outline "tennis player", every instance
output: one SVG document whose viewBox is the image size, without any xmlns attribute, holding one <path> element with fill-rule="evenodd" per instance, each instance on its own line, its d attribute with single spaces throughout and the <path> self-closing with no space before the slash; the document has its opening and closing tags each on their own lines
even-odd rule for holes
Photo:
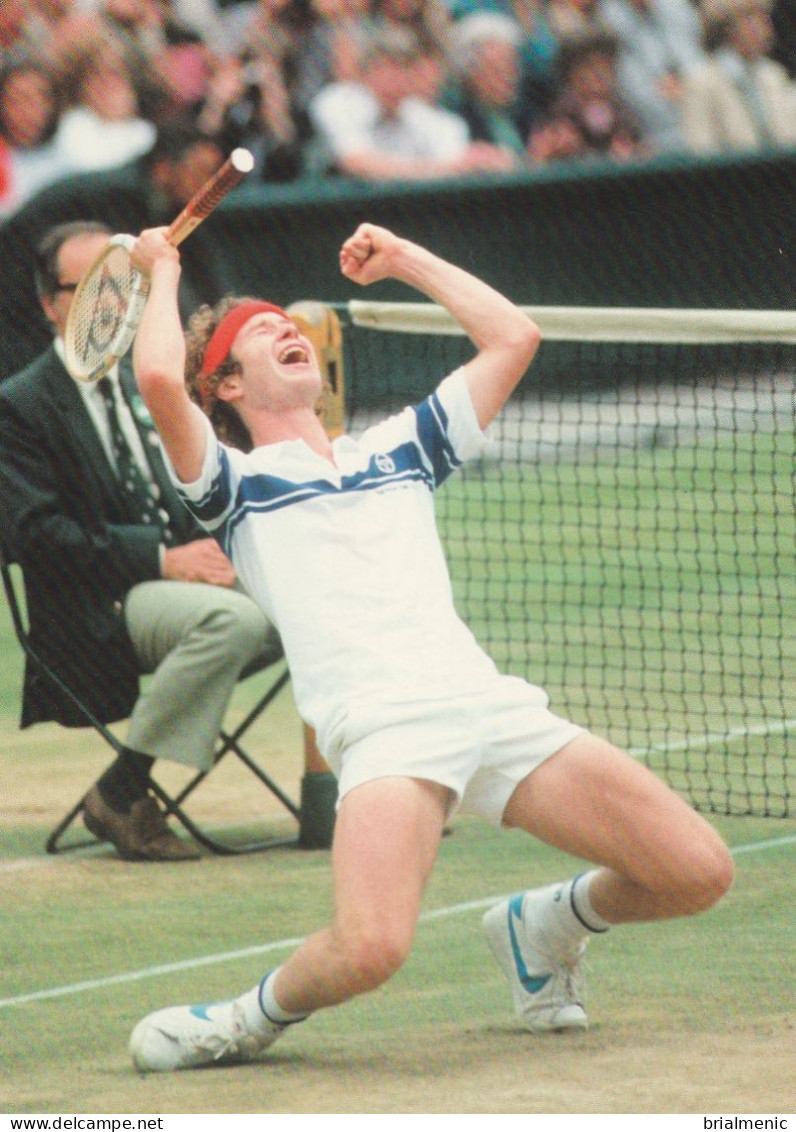
<svg viewBox="0 0 796 1132">
<path fill-rule="evenodd" d="M 396 278 L 450 311 L 474 343 L 474 356 L 424 401 L 367 430 L 358 441 L 345 436 L 330 443 L 315 410 L 322 379 L 310 344 L 283 310 L 271 303 L 234 299 L 197 313 L 184 339 L 178 312 L 179 255 L 158 228 L 140 235 L 132 259 L 151 279 L 150 296 L 133 350 L 140 390 L 159 429 L 184 501 L 232 560 L 244 584 L 282 633 L 300 713 L 316 730 L 322 751 L 339 778 L 339 808 L 333 847 L 334 917 L 255 987 L 228 1002 L 161 1009 L 138 1022 L 130 1041 L 133 1062 L 141 1071 L 167 1071 L 256 1058 L 293 1024 L 384 983 L 406 960 L 444 825 L 457 807 L 508 828 L 517 828 L 597 866 L 568 881 L 510 896 L 486 913 L 483 923 L 488 943 L 511 988 L 515 1008 L 526 1028 L 538 1032 L 586 1027 L 579 968 L 586 941 L 618 924 L 693 914 L 711 907 L 732 883 L 732 858 L 713 829 L 650 771 L 609 743 L 551 712 L 544 691 L 516 677 L 501 675 L 457 615 L 433 514 L 433 491 L 459 464 L 481 452 L 485 430 L 525 373 L 539 345 L 539 329 L 511 302 L 463 270 L 382 228 L 363 223 L 340 249 L 341 273 L 361 285 Z"/>
</svg>

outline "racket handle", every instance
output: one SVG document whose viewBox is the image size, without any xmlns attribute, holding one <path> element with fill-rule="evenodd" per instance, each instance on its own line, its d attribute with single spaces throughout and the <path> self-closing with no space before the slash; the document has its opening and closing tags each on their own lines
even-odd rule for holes
<svg viewBox="0 0 796 1132">
<path fill-rule="evenodd" d="M 200 189 L 168 228 L 167 237 L 170 243 L 175 246 L 181 242 L 210 214 L 227 194 L 234 187 L 252 170 L 254 163 L 251 153 L 247 149 L 239 148 L 233 152 L 219 169 Z"/>
</svg>

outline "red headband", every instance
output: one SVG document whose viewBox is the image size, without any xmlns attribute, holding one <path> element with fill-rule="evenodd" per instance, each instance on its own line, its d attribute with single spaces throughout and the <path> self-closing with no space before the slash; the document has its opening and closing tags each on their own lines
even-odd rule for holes
<svg viewBox="0 0 796 1132">
<path fill-rule="evenodd" d="M 207 344 L 199 374 L 200 379 L 206 378 L 213 374 L 228 356 L 235 338 L 244 324 L 259 313 L 270 312 L 289 318 L 286 312 L 278 306 L 269 302 L 252 300 L 243 303 L 230 310 L 221 320 Z"/>
</svg>

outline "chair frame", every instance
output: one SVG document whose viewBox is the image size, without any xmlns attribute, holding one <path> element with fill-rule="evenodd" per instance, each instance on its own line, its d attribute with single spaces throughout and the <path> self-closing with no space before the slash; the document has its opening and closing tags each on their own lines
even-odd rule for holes
<svg viewBox="0 0 796 1132">
<path fill-rule="evenodd" d="M 283 657 L 271 662 L 249 665 L 239 679 L 245 679 L 261 671 L 277 666 L 278 670 L 269 686 L 244 718 L 232 732 L 221 730 L 211 769 L 196 772 L 173 797 L 154 778 L 151 784 L 152 790 L 163 806 L 167 817 L 172 815 L 196 842 L 215 854 L 225 856 L 239 855 L 298 843 L 297 838 L 279 837 L 238 845 L 224 843 L 200 828 L 182 807 L 185 801 L 226 755 L 233 752 L 301 825 L 301 809 L 241 746 L 242 737 L 288 682 L 291 677 Z M 23 608 L 11 568 L 12 562 L 0 546 L 0 571 L 15 634 L 24 655 L 42 677 L 73 703 L 89 727 L 93 728 L 118 755 L 123 748 L 123 743 L 88 707 L 73 690 L 66 679 L 43 658 L 31 642 Z M 99 843 L 95 837 L 62 845 L 63 837 L 84 809 L 85 793 L 53 829 L 44 846 L 48 854 L 57 854 Z"/>
</svg>

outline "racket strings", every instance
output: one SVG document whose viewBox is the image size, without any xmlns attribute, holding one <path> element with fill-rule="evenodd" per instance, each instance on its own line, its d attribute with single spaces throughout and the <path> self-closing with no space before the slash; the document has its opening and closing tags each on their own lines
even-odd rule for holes
<svg viewBox="0 0 796 1132">
<path fill-rule="evenodd" d="M 127 248 L 114 245 L 80 285 L 80 294 L 76 295 L 71 314 L 72 329 L 71 342 L 73 362 L 80 372 L 89 373 L 106 358 L 123 326 L 137 275 L 131 264 Z"/>
</svg>

